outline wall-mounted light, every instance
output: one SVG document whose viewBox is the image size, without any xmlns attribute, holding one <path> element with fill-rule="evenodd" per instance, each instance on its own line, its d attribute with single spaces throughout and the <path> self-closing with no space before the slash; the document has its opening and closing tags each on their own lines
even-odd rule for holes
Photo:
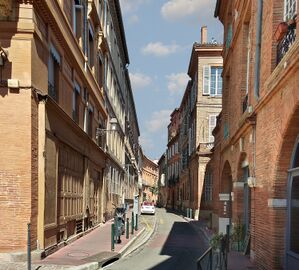
<svg viewBox="0 0 299 270">
<path fill-rule="evenodd" d="M 117 131 L 118 129 L 118 122 L 116 118 L 111 118 L 109 122 L 110 124 L 110 129 L 97 128 L 96 131 L 96 139 L 98 139 L 98 137 L 103 135 L 107 132 L 113 131 Z"/>
<path fill-rule="evenodd" d="M 3 67 L 5 63 L 8 58 L 8 51 L 2 48 L 0 44 L 0 67 Z"/>
</svg>

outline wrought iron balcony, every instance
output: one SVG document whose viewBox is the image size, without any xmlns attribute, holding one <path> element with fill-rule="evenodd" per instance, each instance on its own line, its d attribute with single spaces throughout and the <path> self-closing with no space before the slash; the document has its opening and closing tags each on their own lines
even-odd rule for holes
<svg viewBox="0 0 299 270">
<path fill-rule="evenodd" d="M 248 95 L 247 93 L 243 100 L 242 105 L 242 110 L 243 114 L 247 109 L 248 105 Z"/>
<path fill-rule="evenodd" d="M 296 20 L 294 20 L 294 22 L 292 24 L 288 25 L 288 29 L 285 35 L 279 42 L 277 46 L 277 64 L 279 63 L 295 41 L 296 37 Z"/>
</svg>

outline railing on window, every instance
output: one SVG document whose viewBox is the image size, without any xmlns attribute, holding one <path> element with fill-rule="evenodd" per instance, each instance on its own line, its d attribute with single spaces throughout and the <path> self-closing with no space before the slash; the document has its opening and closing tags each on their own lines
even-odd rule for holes
<svg viewBox="0 0 299 270">
<path fill-rule="evenodd" d="M 243 100 L 242 105 L 242 110 L 243 114 L 247 109 L 248 105 L 248 95 L 247 93 Z"/>
<path fill-rule="evenodd" d="M 280 42 L 278 43 L 277 48 L 277 64 L 279 63 L 295 41 L 296 37 L 296 20 L 294 20 L 294 22 L 288 26 L 288 30 L 287 32 Z"/>
<path fill-rule="evenodd" d="M 50 96 L 55 100 L 57 100 L 57 95 L 54 85 L 49 82 L 48 83 L 48 95 Z"/>
</svg>

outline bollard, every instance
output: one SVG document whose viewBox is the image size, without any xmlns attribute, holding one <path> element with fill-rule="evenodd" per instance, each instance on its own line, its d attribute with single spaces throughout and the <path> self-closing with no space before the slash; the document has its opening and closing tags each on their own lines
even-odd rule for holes
<svg viewBox="0 0 299 270">
<path fill-rule="evenodd" d="M 115 234 L 114 236 L 115 230 L 115 225 L 113 222 L 111 225 L 111 251 L 114 251 L 115 247 L 114 248 L 115 242 Z"/>
<path fill-rule="evenodd" d="M 129 218 L 127 218 L 126 221 L 126 239 L 129 239 Z"/>
<path fill-rule="evenodd" d="M 192 212 L 192 208 L 190 208 L 190 216 L 191 220 L 193 217 Z"/>
<path fill-rule="evenodd" d="M 28 232 L 27 241 L 27 256 L 28 270 L 31 270 L 31 234 L 30 223 L 28 223 L 27 226 L 27 234 Z"/>
<path fill-rule="evenodd" d="M 132 215 L 131 226 L 131 233 L 133 236 L 134 232 L 134 214 L 132 211 Z"/>
<path fill-rule="evenodd" d="M 138 228 L 138 214 L 136 214 L 136 220 L 135 229 L 137 232 Z"/>
</svg>

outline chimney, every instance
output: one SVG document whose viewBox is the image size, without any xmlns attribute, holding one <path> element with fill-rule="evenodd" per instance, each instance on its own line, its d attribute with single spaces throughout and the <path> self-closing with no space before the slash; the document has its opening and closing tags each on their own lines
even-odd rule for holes
<svg viewBox="0 0 299 270">
<path fill-rule="evenodd" d="M 201 29 L 201 44 L 206 44 L 207 42 L 207 37 L 208 39 L 207 34 L 207 26 L 202 26 Z"/>
</svg>

